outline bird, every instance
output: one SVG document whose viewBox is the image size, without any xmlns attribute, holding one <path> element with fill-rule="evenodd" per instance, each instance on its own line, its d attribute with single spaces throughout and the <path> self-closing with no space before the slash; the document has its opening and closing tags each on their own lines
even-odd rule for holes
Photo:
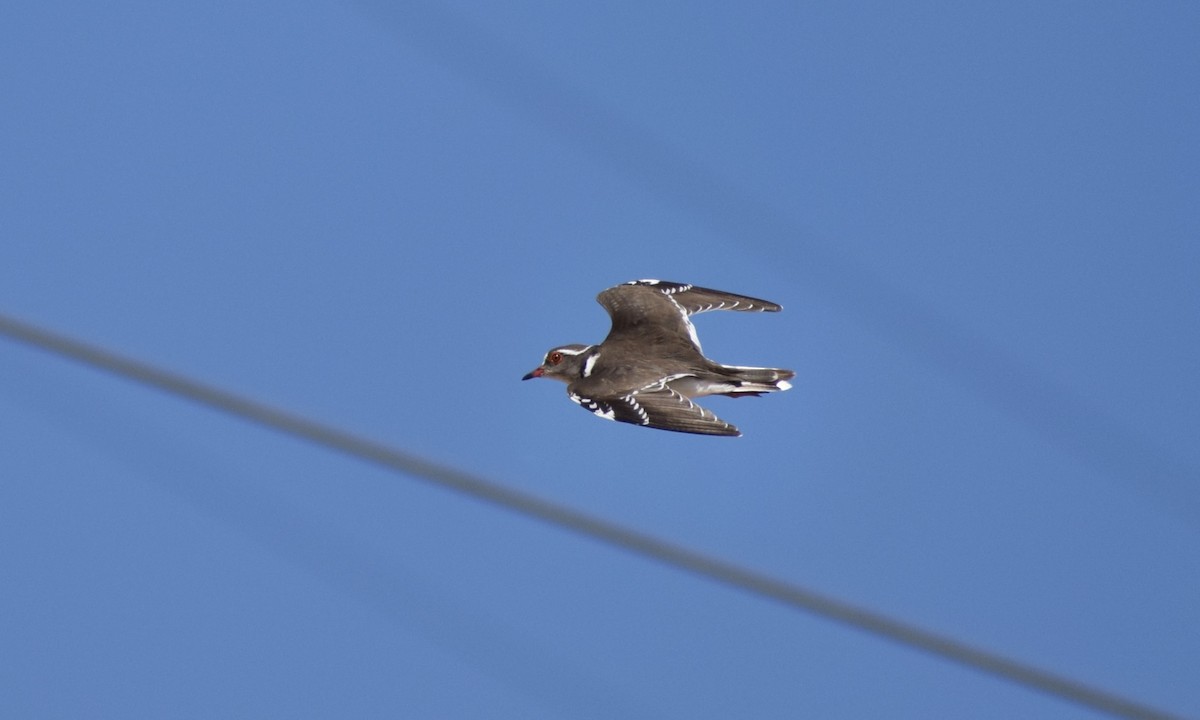
<svg viewBox="0 0 1200 720">
<path fill-rule="evenodd" d="M 540 365 L 521 379 L 548 378 L 565 382 L 570 400 L 601 418 L 669 431 L 717 436 L 741 436 L 739 429 L 693 401 L 703 396 L 722 395 L 738 398 L 788 390 L 795 373 L 787 369 L 723 365 L 705 357 L 690 316 L 707 311 L 778 312 L 783 307 L 769 301 L 698 286 L 655 279 L 635 280 L 603 290 L 596 299 L 611 317 L 611 328 L 605 339 L 598 345 L 568 344 L 551 348 Z"/>
</svg>

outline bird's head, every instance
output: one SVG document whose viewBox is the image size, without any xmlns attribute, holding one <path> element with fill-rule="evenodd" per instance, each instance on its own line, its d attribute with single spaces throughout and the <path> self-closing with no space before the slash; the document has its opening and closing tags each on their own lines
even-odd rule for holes
<svg viewBox="0 0 1200 720">
<path fill-rule="evenodd" d="M 521 380 L 527 380 L 540 377 L 546 377 L 568 382 L 580 377 L 583 365 L 585 351 L 589 350 L 591 346 L 579 344 L 571 344 L 554 348 L 547 352 L 541 365 L 525 375 Z"/>
</svg>

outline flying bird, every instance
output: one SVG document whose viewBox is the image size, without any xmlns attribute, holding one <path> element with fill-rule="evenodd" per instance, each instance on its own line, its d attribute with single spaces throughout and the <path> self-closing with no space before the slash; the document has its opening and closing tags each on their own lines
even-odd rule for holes
<svg viewBox="0 0 1200 720">
<path fill-rule="evenodd" d="M 548 350 L 541 365 L 521 379 L 544 377 L 564 381 L 571 400 L 601 418 L 665 430 L 708 435 L 739 436 L 741 432 L 692 400 L 709 395 L 742 397 L 787 390 L 795 372 L 784 369 L 723 365 L 705 358 L 690 316 L 712 310 L 779 312 L 780 304 L 726 292 L 661 280 L 636 280 L 604 290 L 596 298 L 612 318 L 611 331 L 599 345 L 568 344 Z"/>
</svg>

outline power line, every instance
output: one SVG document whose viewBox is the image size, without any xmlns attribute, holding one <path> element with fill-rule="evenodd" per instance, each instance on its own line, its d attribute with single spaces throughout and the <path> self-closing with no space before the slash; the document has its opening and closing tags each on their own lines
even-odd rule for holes
<svg viewBox="0 0 1200 720">
<path fill-rule="evenodd" d="M 324 424 L 271 407 L 169 371 L 0 315 L 0 334 L 72 360 L 169 393 L 330 449 L 482 500 L 523 515 L 777 602 L 830 619 L 1039 691 L 1116 716 L 1136 720 L 1172 720 L 1174 716 L 1138 702 L 986 651 L 781 580 L 502 485 L 448 466 L 438 464 Z"/>
</svg>

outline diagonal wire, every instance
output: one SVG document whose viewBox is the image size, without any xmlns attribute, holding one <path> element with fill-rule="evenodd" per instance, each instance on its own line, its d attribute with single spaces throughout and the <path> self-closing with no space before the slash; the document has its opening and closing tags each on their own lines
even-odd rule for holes
<svg viewBox="0 0 1200 720">
<path fill-rule="evenodd" d="M 479 477 L 260 403 L 137 360 L 131 359 L 0 314 L 0 333 L 12 339 L 198 403 L 324 447 L 493 504 L 516 513 L 724 584 L 858 629 L 1016 683 L 1118 717 L 1134 720 L 1173 720 L 1172 715 L 1136 701 L 1037 668 L 812 591 L 802 587 L 529 494 L 514 490 Z"/>
</svg>

